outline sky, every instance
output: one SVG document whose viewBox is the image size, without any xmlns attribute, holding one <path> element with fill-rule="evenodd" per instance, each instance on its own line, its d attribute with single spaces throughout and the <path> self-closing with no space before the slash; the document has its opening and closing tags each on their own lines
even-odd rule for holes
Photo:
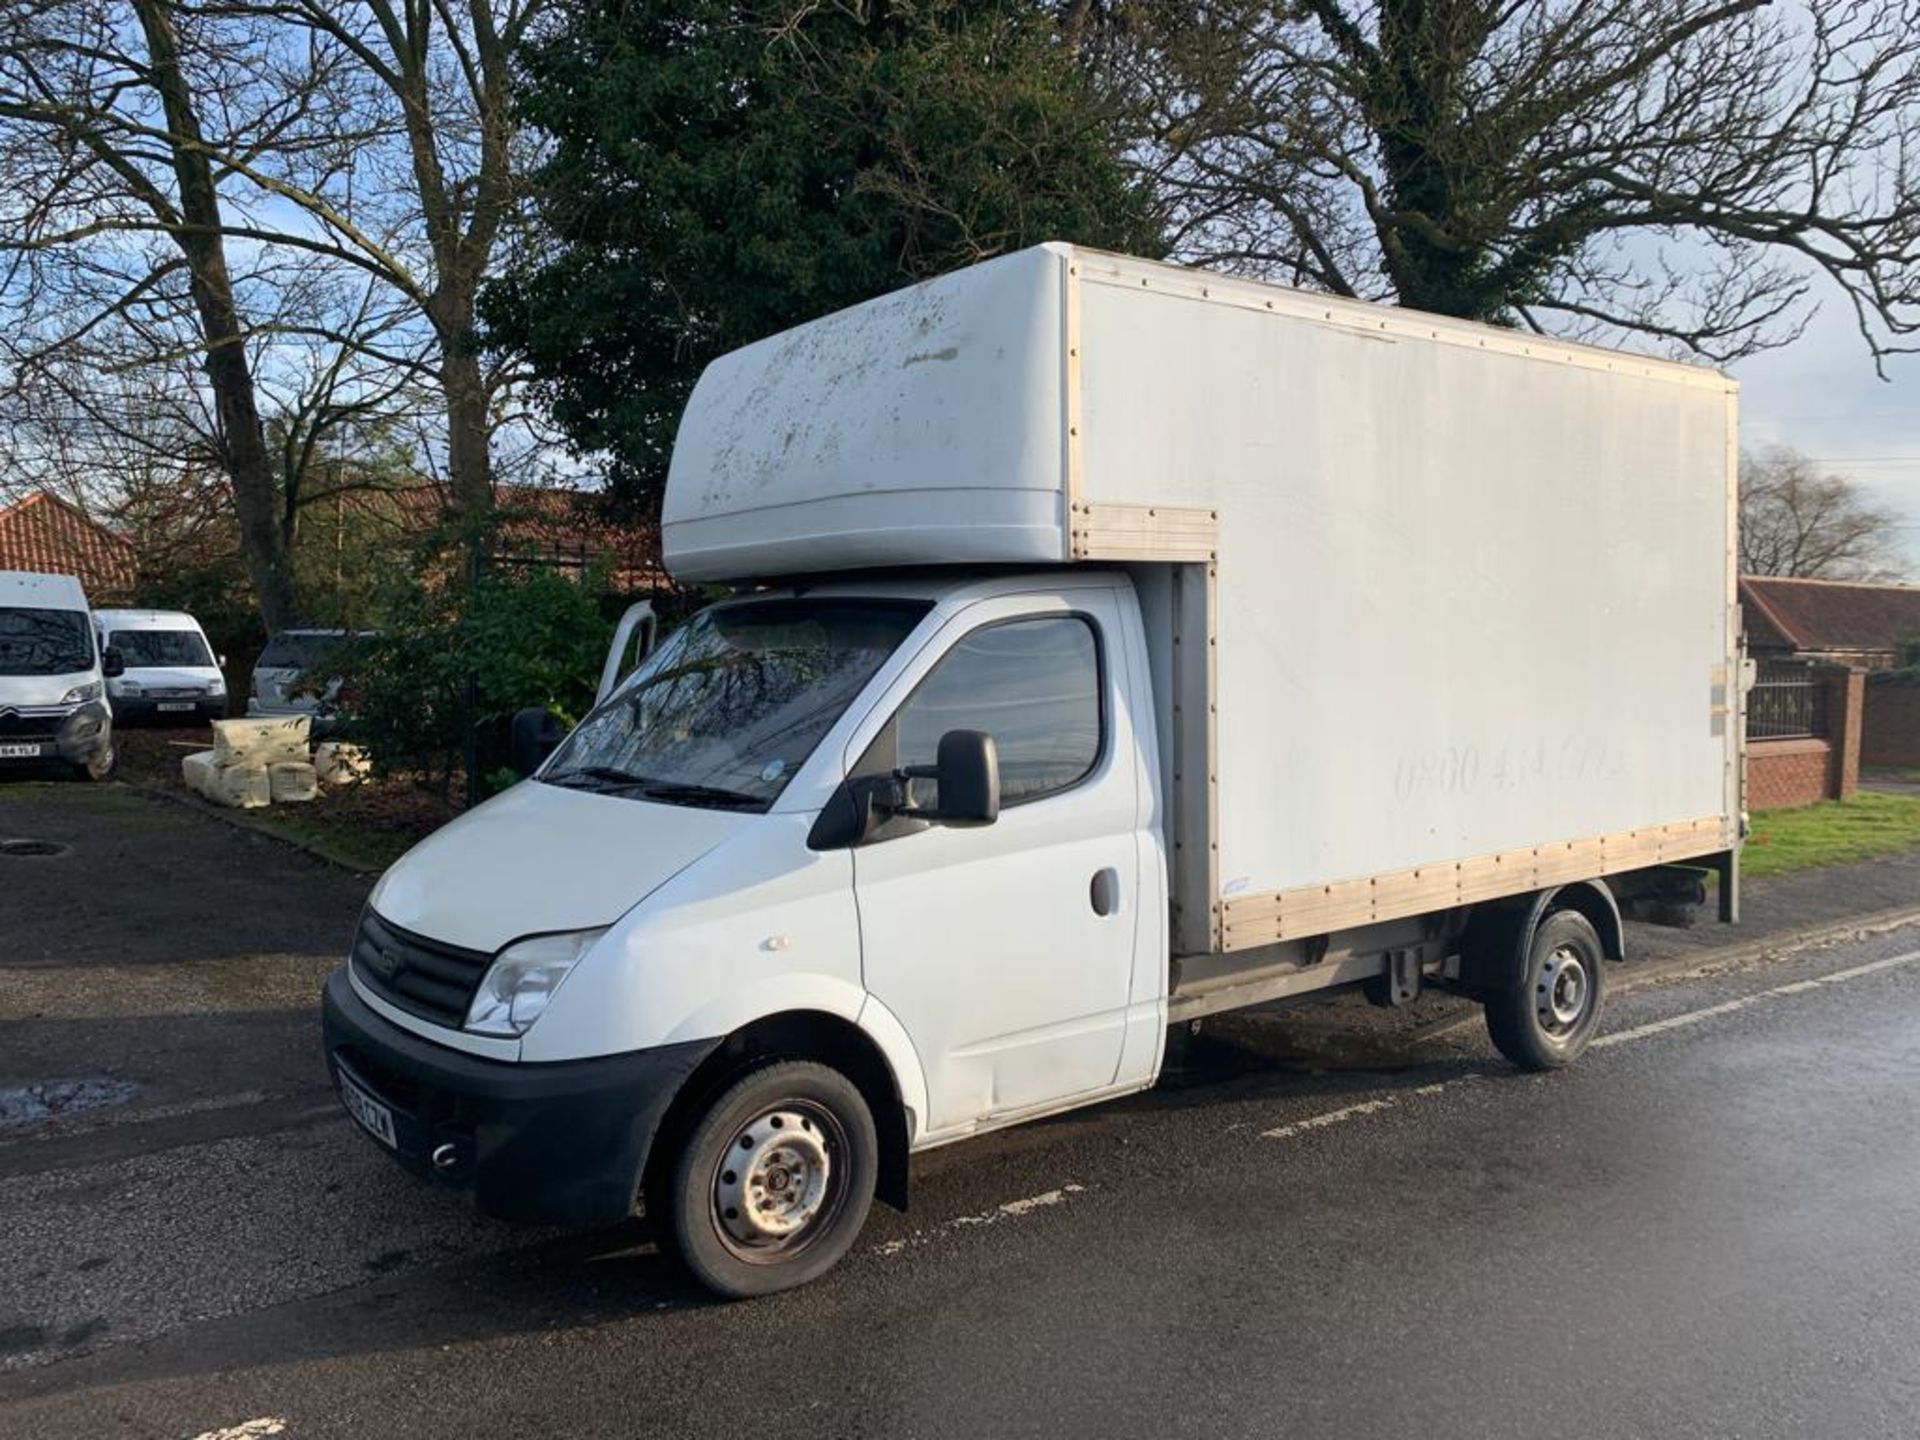
<svg viewBox="0 0 1920 1440">
<path fill-rule="evenodd" d="M 1729 367 L 1741 386 L 1741 441 L 1748 449 L 1775 442 L 1788 444 L 1814 459 L 1823 470 L 1855 480 L 1880 503 L 1901 513 L 1901 538 L 1909 580 L 1920 584 L 1920 355 L 1892 357 L 1887 363 L 1888 380 L 1877 379 L 1869 351 L 1854 326 L 1845 299 L 1829 296 L 1799 341 Z"/>
</svg>

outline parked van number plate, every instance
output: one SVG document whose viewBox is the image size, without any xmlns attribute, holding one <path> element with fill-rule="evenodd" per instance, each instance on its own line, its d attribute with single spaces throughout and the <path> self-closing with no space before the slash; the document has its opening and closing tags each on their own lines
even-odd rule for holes
<svg viewBox="0 0 1920 1440">
<path fill-rule="evenodd" d="M 397 1144 L 391 1110 L 371 1097 L 343 1075 L 339 1078 L 343 1104 L 356 1121 L 390 1148 L 397 1148 Z"/>
<path fill-rule="evenodd" d="M 156 709 L 162 712 L 189 711 L 195 708 L 194 703 L 189 701 L 169 702 L 157 702 Z"/>
<path fill-rule="evenodd" d="M 36 758 L 42 753 L 42 746 L 37 743 L 14 743 L 12 744 L 0 744 L 0 758 Z"/>
</svg>

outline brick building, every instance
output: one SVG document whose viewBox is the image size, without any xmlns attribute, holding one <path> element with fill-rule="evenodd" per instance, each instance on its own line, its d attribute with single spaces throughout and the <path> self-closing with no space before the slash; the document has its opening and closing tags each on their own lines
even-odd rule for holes
<svg viewBox="0 0 1920 1440">
<path fill-rule="evenodd" d="M 84 511 L 48 491 L 38 491 L 0 510 L 0 569 L 73 575 L 79 579 L 91 603 L 97 605 L 121 603 L 131 600 L 137 567 L 135 548 L 129 539 L 88 516 Z"/>
</svg>

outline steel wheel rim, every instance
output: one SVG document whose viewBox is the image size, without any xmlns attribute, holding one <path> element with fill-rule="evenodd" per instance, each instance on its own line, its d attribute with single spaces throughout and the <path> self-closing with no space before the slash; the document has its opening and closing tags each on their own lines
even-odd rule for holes
<svg viewBox="0 0 1920 1440">
<path fill-rule="evenodd" d="M 784 1100 L 765 1108 L 733 1132 L 715 1166 L 709 1190 L 714 1232 L 732 1254 L 751 1263 L 773 1263 L 789 1259 L 828 1230 L 841 1207 L 846 1189 L 847 1148 L 844 1129 L 829 1109 L 809 1101 Z"/>
<path fill-rule="evenodd" d="M 1573 945 L 1561 945 L 1549 954 L 1543 963 L 1536 984 L 1535 998 L 1536 1010 L 1542 1029 L 1555 1039 L 1565 1039 L 1586 1020 L 1594 992 L 1593 979 L 1585 959 Z"/>
</svg>

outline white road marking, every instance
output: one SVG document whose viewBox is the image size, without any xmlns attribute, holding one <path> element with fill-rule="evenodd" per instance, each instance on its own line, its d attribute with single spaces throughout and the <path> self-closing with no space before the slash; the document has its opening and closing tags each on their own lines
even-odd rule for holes
<svg viewBox="0 0 1920 1440">
<path fill-rule="evenodd" d="M 1920 949 L 1806 979 L 1786 983 L 1753 994 L 1598 1037 L 1590 1043 L 1596 1049 L 1648 1038 L 1733 1013 L 1767 1000 L 1801 994 L 1920 961 Z M 1484 1078 L 1476 1071 L 1448 1080 L 1428 1083 L 1352 1104 L 1260 1132 L 1262 1138 L 1284 1141 L 1397 1107 L 1407 1098 L 1431 1096 Z M 956 1217 L 926 1231 L 917 1231 L 874 1247 L 880 1255 L 893 1255 L 961 1228 L 989 1225 L 1064 1203 L 1069 1195 L 1083 1192 L 1084 1186 L 1068 1183 L 1056 1189 L 1009 1202 L 979 1214 Z M 195 1440 L 244 1440 L 253 1434 L 274 1435 L 278 1430 L 236 1431 L 212 1432 Z"/>
<path fill-rule="evenodd" d="M 1084 1192 L 1085 1186 L 1069 1183 L 1058 1188 L 1002 1204 L 989 1211 L 956 1217 L 926 1231 L 916 1231 L 908 1236 L 888 1241 L 875 1248 L 881 1255 L 892 1255 L 958 1229 L 991 1225 L 1010 1218 L 1022 1218 L 1038 1210 L 1060 1205 L 1071 1195 Z"/>
<path fill-rule="evenodd" d="M 1395 1095 L 1361 1102 L 1262 1132 L 1262 1138 L 1275 1139 L 1289 1139 L 1299 1134 L 1339 1124 L 1351 1119 L 1389 1109 L 1399 1102 Z"/>
<path fill-rule="evenodd" d="M 193 1440 L 252 1440 L 282 1434 L 286 1428 L 287 1420 L 279 1417 L 262 1417 L 232 1426 L 207 1431 L 193 1438 Z"/>
<path fill-rule="evenodd" d="M 1629 1042 L 1689 1026 L 1770 1000 L 1804 993 L 1920 961 L 1920 949 L 1803 980 L 1786 983 L 1751 995 L 1598 1037 L 1590 1045 L 1596 1049 Z"/>
<path fill-rule="evenodd" d="M 1589 1047 L 1599 1049 L 1649 1038 L 1734 1013 L 1769 1000 L 1806 993 L 1920 961 L 1919 949 L 1803 980 L 1785 983 L 1750 995 L 1597 1037 Z M 1396 1107 L 1409 1097 L 1432 1095 L 1479 1078 L 1475 1073 L 1391 1093 L 1263 1131 L 1262 1139 L 1285 1140 Z"/>
</svg>

